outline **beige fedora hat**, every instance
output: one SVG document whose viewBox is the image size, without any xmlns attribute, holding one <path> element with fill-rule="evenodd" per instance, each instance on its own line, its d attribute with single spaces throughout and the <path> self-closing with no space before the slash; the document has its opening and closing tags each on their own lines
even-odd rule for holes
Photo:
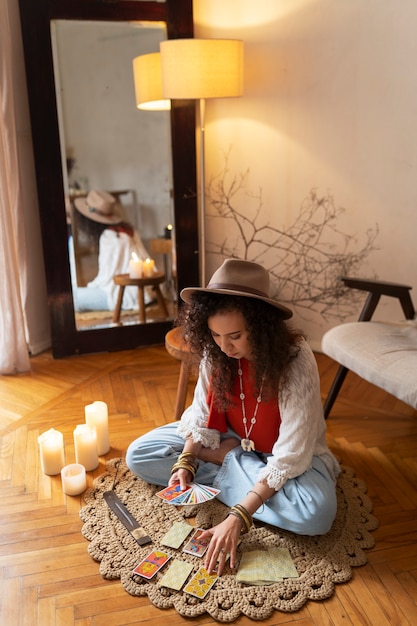
<svg viewBox="0 0 417 626">
<path fill-rule="evenodd" d="M 186 302 L 190 303 L 193 295 L 200 292 L 214 293 L 248 297 L 261 300 L 271 305 L 280 310 L 283 319 L 289 319 L 293 315 L 292 311 L 277 301 L 270 297 L 270 279 L 269 272 L 260 265 L 256 263 L 248 261 L 236 259 L 226 259 L 223 263 L 216 271 L 211 278 L 206 288 L 192 287 L 183 289 L 180 294 L 182 299 Z"/>
<path fill-rule="evenodd" d="M 78 211 L 88 218 L 94 221 L 105 224 L 116 224 L 121 222 L 122 218 L 118 210 L 119 208 L 116 198 L 107 192 L 98 190 L 91 190 L 86 197 L 74 199 L 74 205 Z"/>
</svg>

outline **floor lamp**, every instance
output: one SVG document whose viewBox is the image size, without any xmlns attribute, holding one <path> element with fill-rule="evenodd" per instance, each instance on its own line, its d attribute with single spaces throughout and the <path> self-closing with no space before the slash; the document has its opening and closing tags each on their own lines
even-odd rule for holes
<svg viewBox="0 0 417 626">
<path fill-rule="evenodd" d="M 164 98 L 175 99 L 194 99 L 199 101 L 200 159 L 199 245 L 200 255 L 200 284 L 203 288 L 206 284 L 205 211 L 205 100 L 209 98 L 217 98 L 241 96 L 243 92 L 243 42 L 239 40 L 211 39 L 171 39 L 160 43 L 162 71 L 162 91 Z"/>
<path fill-rule="evenodd" d="M 152 111 L 157 111 L 170 110 L 171 106 L 171 100 L 163 98 L 162 91 L 162 79 L 161 56 L 160 52 L 141 55 L 133 59 L 133 72 L 135 92 L 136 105 L 138 109 Z"/>
</svg>

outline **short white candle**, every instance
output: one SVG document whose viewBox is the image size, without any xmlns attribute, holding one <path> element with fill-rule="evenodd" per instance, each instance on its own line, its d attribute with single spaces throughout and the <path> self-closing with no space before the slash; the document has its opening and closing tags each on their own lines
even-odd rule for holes
<svg viewBox="0 0 417 626">
<path fill-rule="evenodd" d="M 85 406 L 85 414 L 86 424 L 91 428 L 96 427 L 97 439 L 98 455 L 106 455 L 110 448 L 108 424 L 108 408 L 106 403 L 102 401 L 95 401 L 91 404 Z"/>
<path fill-rule="evenodd" d="M 97 443 L 97 433 L 95 428 L 91 428 L 86 424 L 80 424 L 82 425 L 77 425 L 73 433 L 75 450 L 76 462 L 84 466 L 87 471 L 95 470 L 99 463 Z"/>
<path fill-rule="evenodd" d="M 154 273 L 154 260 L 149 258 L 147 258 L 143 263 L 143 275 L 146 277 L 151 277 Z"/>
<path fill-rule="evenodd" d="M 129 262 L 129 276 L 132 278 L 142 278 L 143 276 L 143 264 L 142 260 L 140 260 L 136 253 L 135 254 L 133 251 L 131 260 Z"/>
<path fill-rule="evenodd" d="M 87 488 L 86 471 L 84 465 L 78 464 L 71 464 L 64 467 L 61 471 L 62 488 L 65 494 L 72 496 L 78 495 L 84 492 Z"/>
<path fill-rule="evenodd" d="M 65 464 L 64 443 L 63 433 L 52 428 L 38 436 L 38 442 L 40 446 L 40 454 L 42 473 L 49 475 L 58 475 Z"/>
</svg>

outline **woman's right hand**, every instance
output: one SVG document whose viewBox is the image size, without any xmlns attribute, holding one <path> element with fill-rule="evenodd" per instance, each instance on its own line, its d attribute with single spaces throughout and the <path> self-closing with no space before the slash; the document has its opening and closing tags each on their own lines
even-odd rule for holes
<svg viewBox="0 0 417 626">
<path fill-rule="evenodd" d="M 190 484 L 193 480 L 192 473 L 185 469 L 179 469 L 172 474 L 169 482 L 167 486 L 171 486 L 179 483 L 182 491 L 186 489 L 188 484 Z"/>
</svg>

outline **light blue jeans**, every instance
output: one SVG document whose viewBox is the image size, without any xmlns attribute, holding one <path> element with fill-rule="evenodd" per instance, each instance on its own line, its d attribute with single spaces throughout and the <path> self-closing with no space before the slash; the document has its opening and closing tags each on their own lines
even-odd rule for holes
<svg viewBox="0 0 417 626">
<path fill-rule="evenodd" d="M 76 287 L 73 292 L 74 306 L 75 311 L 79 312 L 105 310 L 109 310 L 108 300 L 106 292 L 102 288 L 88 287 Z"/>
<path fill-rule="evenodd" d="M 321 458 L 315 455 L 310 469 L 296 478 L 288 479 L 284 486 L 271 497 L 265 505 L 254 514 L 254 518 L 271 525 L 303 535 L 321 535 L 329 531 L 336 515 L 337 505 L 335 482 Z M 170 480 L 172 466 L 184 447 L 184 439 L 177 435 L 177 423 L 172 423 L 160 427 L 140 437 L 129 445 L 126 455 L 126 461 L 129 469 L 147 483 L 166 486 Z M 228 506 L 232 506 L 242 500 L 255 483 L 259 472 L 267 461 L 267 455 L 251 452 L 244 452 L 239 445 L 227 453 L 221 466 L 210 463 L 200 462 L 195 478 L 195 482 L 221 489 L 218 499 Z M 221 435 L 223 439 L 232 436 L 239 438 L 232 430 Z"/>
</svg>

